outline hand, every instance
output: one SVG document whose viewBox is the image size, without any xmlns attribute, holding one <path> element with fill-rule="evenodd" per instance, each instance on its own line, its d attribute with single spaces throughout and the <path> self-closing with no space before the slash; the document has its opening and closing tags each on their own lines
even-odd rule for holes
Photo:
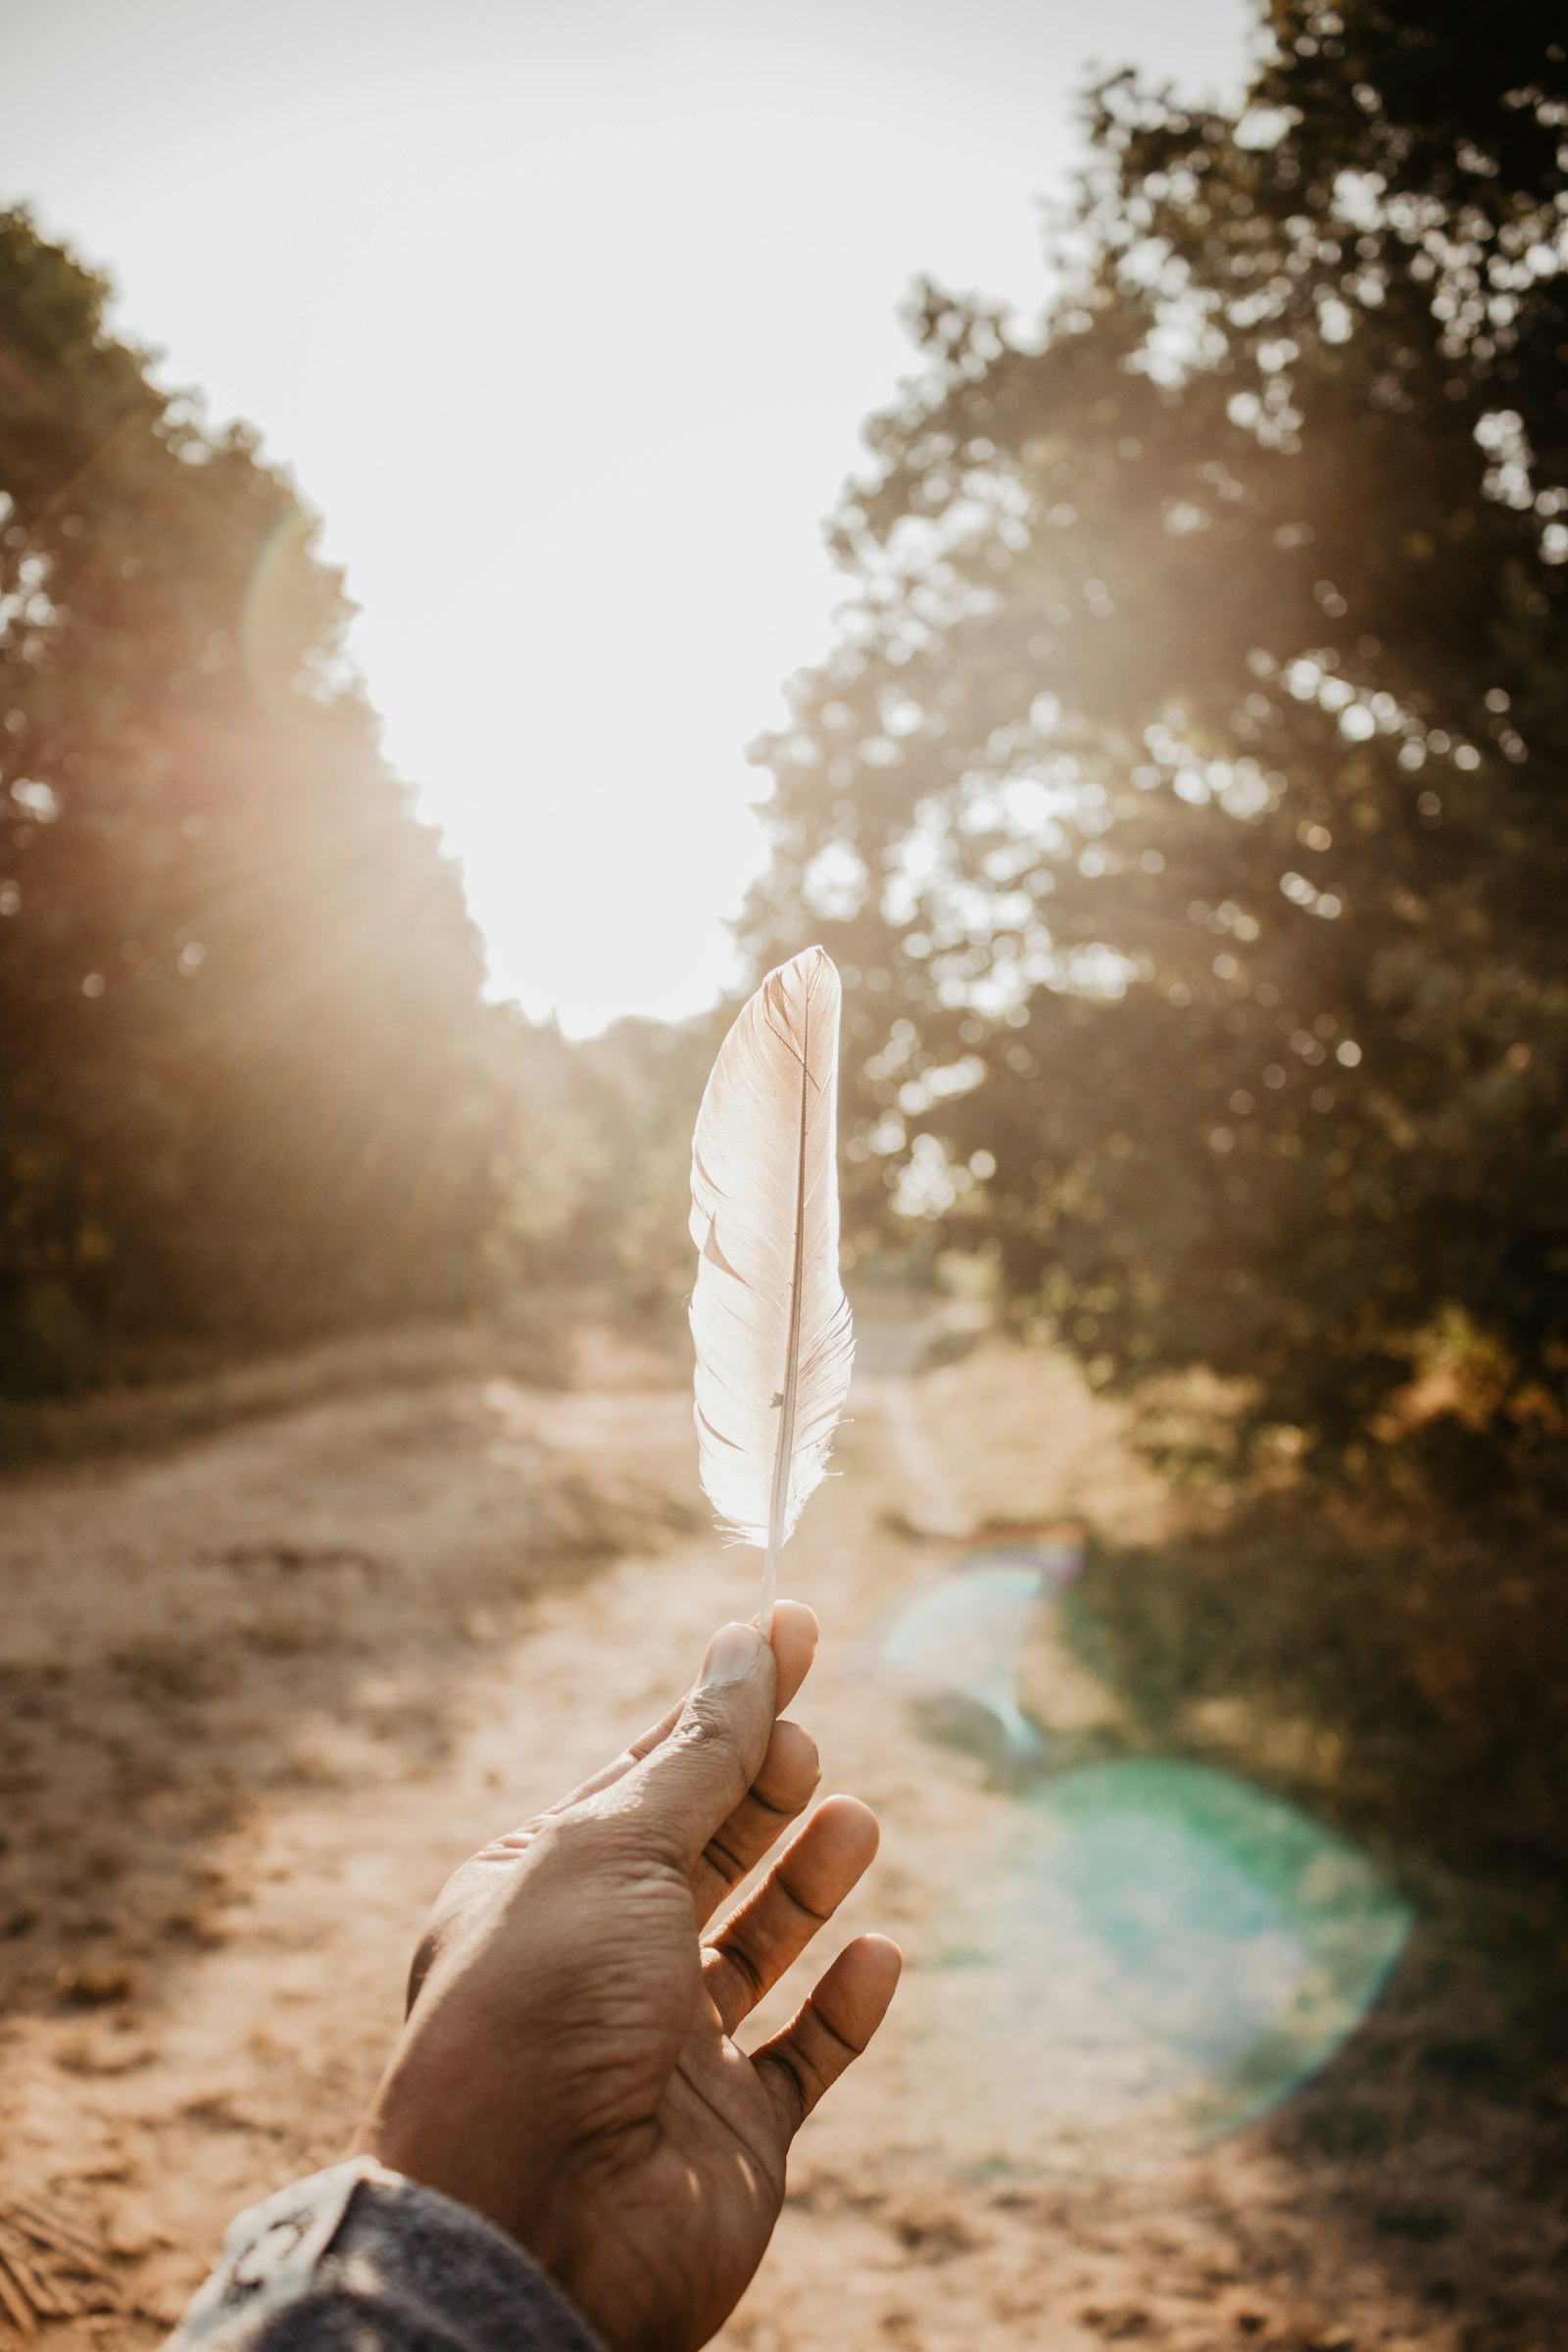
<svg viewBox="0 0 1568 2352">
<path fill-rule="evenodd" d="M 707 2341 L 732 2310 L 762 2257 L 782 2202 L 787 2149 L 805 2116 L 875 2033 L 896 1986 L 901 1954 L 885 1937 L 859 1936 L 839 1955 L 788 2029 L 747 2057 L 730 2036 L 860 1878 L 877 1846 L 876 1820 L 856 1798 L 830 1797 L 814 1812 L 745 1903 L 705 1940 L 705 1924 L 810 1799 L 819 1778 L 815 1745 L 797 1725 L 775 1718 L 808 1671 L 818 1629 L 809 1609 L 781 1602 L 769 1646 L 751 1625 L 720 1628 L 691 1695 L 630 1749 L 558 1806 L 477 1853 L 448 1881 L 414 1963 L 409 2019 L 356 2144 L 393 2168 L 465 2203 L 514 2236 L 564 2288 L 613 2352 L 685 2352 Z"/>
</svg>

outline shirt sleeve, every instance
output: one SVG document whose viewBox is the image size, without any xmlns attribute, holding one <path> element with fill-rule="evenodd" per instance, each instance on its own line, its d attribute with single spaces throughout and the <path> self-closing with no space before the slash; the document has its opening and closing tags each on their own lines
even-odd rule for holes
<svg viewBox="0 0 1568 2352">
<path fill-rule="evenodd" d="M 166 2352 L 603 2352 L 603 2347 L 561 2292 L 514 2242 L 466 2208 L 367 2159 L 355 2159 L 293 2184 L 238 2217 L 227 2231 L 219 2265 L 192 2302 Z"/>
</svg>

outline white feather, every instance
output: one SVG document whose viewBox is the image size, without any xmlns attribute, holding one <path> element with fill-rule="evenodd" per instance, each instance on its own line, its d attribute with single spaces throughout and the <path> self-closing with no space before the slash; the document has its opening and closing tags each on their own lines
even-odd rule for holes
<svg viewBox="0 0 1568 2352">
<path fill-rule="evenodd" d="M 695 1410 L 702 1483 L 727 1536 L 765 1550 L 760 1624 L 769 1627 L 778 1554 L 824 1471 L 833 1432 L 846 1400 L 853 1359 L 853 1321 L 840 1280 L 836 1105 L 841 990 L 835 966 L 818 947 L 772 971 L 743 1008 L 720 1049 L 699 1110 L 693 1149 L 691 1231 L 700 1254 L 689 1317 L 696 1350 Z"/>
</svg>

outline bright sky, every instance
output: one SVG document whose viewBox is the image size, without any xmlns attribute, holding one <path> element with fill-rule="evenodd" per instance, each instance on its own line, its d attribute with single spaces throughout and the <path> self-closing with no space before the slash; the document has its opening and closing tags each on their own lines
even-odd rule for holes
<svg viewBox="0 0 1568 2352">
<path fill-rule="evenodd" d="M 1250 13 L 1237 0 L 0 0 L 0 201 L 32 200 L 43 225 L 116 277 L 122 329 L 166 351 L 165 380 L 201 386 L 216 417 L 248 416 L 324 518 L 324 545 L 362 609 L 354 644 L 394 760 L 462 862 L 498 992 L 585 1035 L 627 1009 L 676 1017 L 708 1004 L 736 972 L 726 925 L 764 856 L 744 745 L 780 716 L 782 681 L 827 648 L 836 594 L 819 525 L 858 456 L 858 422 L 912 366 L 896 311 L 918 272 L 1034 309 L 1044 289 L 1037 197 L 1061 197 L 1078 151 L 1072 100 L 1089 61 L 1138 62 L 1197 91 L 1236 89 Z"/>
</svg>

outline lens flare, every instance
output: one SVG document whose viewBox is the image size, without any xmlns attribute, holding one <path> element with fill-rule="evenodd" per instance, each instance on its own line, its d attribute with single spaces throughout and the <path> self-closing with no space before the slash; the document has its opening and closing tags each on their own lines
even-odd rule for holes
<svg viewBox="0 0 1568 2352">
<path fill-rule="evenodd" d="M 970 1871 L 912 1974 L 921 2102 L 936 2142 L 950 2161 L 984 2172 L 1118 2173 L 1195 2148 L 1270 2108 L 1333 2056 L 1378 1996 L 1411 1928 L 1411 1912 L 1363 1855 L 1290 1805 L 1227 1775 L 1184 1763 L 1135 1758 L 1082 1767 L 1020 1792 L 1015 1822 Z"/>
<path fill-rule="evenodd" d="M 932 1583 L 874 1632 L 859 1653 L 856 1670 L 901 1690 L 929 1708 L 944 1703 L 948 1729 L 964 1730 L 957 1708 L 976 1712 L 1000 1729 L 1008 1762 L 1021 1766 L 1043 1759 L 1050 1748 L 1041 1727 L 1023 1712 L 1018 1701 L 1018 1660 L 1029 1626 L 1043 1602 L 1082 1567 L 1078 1543 L 1063 1539 L 1051 1543 L 1001 1544 L 965 1557 L 956 1570 Z"/>
<path fill-rule="evenodd" d="M 1288 1802 L 1225 1772 L 1175 1760 L 1122 1756 L 1051 1769 L 1063 1755 L 1049 1678 L 1037 1692 L 1043 1726 L 1019 1706 L 1019 1656 L 1079 1563 L 1076 1546 L 1065 1542 L 974 1556 L 919 1593 L 867 1641 L 858 1668 L 916 1698 L 918 1727 L 970 1747 L 977 1718 L 1006 1741 L 1011 1801 L 977 1803 L 975 1834 L 925 1936 L 912 1937 L 906 1994 L 908 2117 L 917 2142 L 948 2164 L 983 2174 L 1115 2174 L 1189 2152 L 1266 2112 L 1331 2059 L 1377 1999 L 1413 1925 L 1409 1906 L 1363 1853 Z M 970 1733 L 941 1714 L 941 1702 L 967 1712 Z"/>
</svg>

